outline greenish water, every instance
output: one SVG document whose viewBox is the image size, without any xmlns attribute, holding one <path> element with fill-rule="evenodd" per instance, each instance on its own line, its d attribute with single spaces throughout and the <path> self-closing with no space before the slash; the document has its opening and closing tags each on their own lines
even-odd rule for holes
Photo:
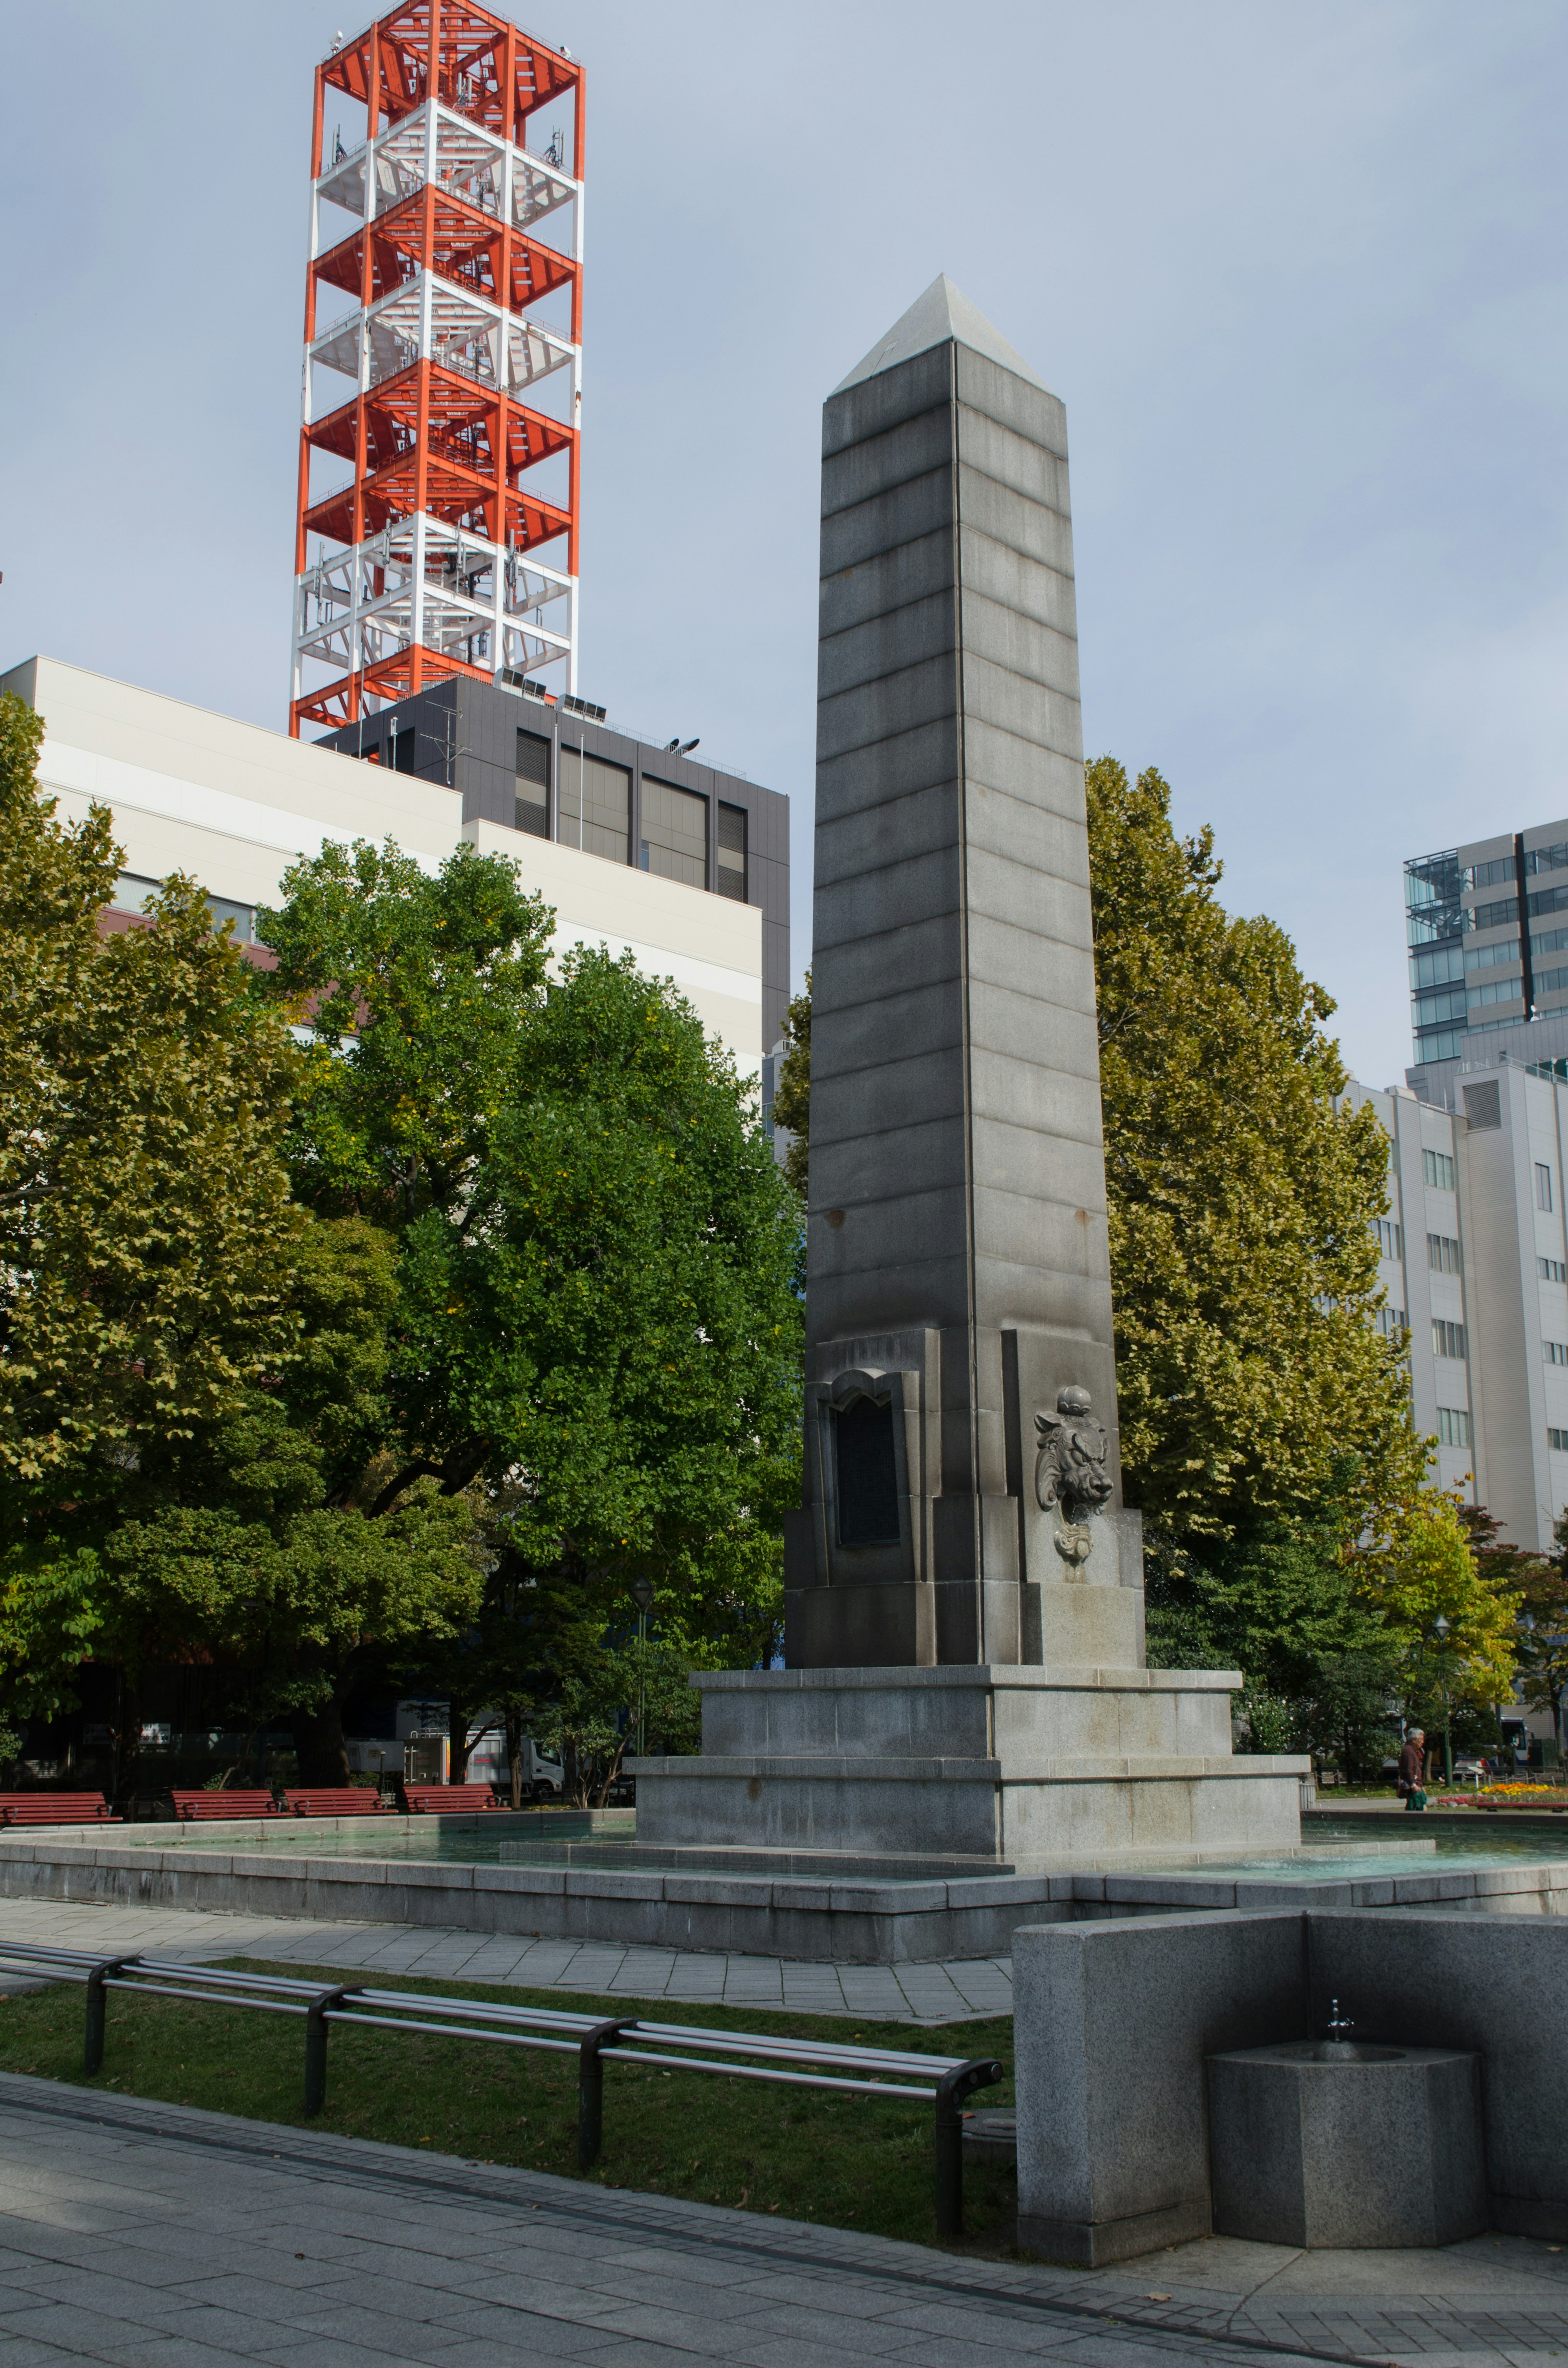
<svg viewBox="0 0 1568 2368">
<path fill-rule="evenodd" d="M 187 1848 L 236 1856 L 472 1865 L 745 1874 L 763 1873 L 842 1880 L 927 1881 L 960 1873 L 955 1861 L 921 1864 L 858 1857 L 850 1864 L 836 1864 L 825 1854 L 716 1852 L 710 1858 L 636 1845 L 631 1816 L 608 1832 L 584 1817 L 554 1813 L 548 1819 L 499 1813 L 479 1825 L 457 1827 L 441 1820 L 390 1831 L 371 1819 L 324 1832 L 282 1819 L 242 1838 L 161 1823 L 119 1829 L 111 1836 L 114 1847 Z M 1365 1817 L 1312 1820 L 1309 1857 L 1243 1860 L 1183 1866 L 1155 1858 L 1121 1871 L 1174 1879 L 1257 1881 L 1305 1885 L 1555 1861 L 1568 1857 L 1568 1832 L 1505 1836 L 1418 1828 L 1405 1847 L 1403 1835 L 1369 1831 Z M 1358 1846 L 1340 1859 L 1330 1854 L 1339 1842 Z"/>
</svg>

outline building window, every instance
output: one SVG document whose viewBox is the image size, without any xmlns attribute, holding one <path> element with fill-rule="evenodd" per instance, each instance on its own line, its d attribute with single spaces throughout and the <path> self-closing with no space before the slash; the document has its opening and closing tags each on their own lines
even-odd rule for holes
<svg viewBox="0 0 1568 2368">
<path fill-rule="evenodd" d="M 642 789 L 642 813 L 639 864 L 644 871 L 701 888 L 707 887 L 707 797 L 644 775 Z"/>
<path fill-rule="evenodd" d="M 1549 1364 L 1568 1366 L 1568 1344 L 1551 1340 L 1543 1340 L 1543 1360 Z"/>
<path fill-rule="evenodd" d="M 564 746 L 561 749 L 557 837 L 561 842 L 624 864 L 630 860 L 631 772 L 576 748 Z"/>
<path fill-rule="evenodd" d="M 515 828 L 544 838 L 549 836 L 548 804 L 550 783 L 551 744 L 549 736 L 519 729 L 517 734 Z"/>
<path fill-rule="evenodd" d="M 1555 1452 L 1568 1453 L 1568 1430 L 1549 1427 L 1549 1447 Z"/>
<path fill-rule="evenodd" d="M 1538 1273 L 1540 1280 L 1556 1283 L 1568 1282 L 1568 1266 L 1564 1262 L 1542 1256 L 1538 1256 Z"/>
<path fill-rule="evenodd" d="M 1416 1031 L 1415 1042 L 1417 1062 L 1434 1062 L 1461 1056 L 1466 1047 L 1466 1030 L 1462 1026 L 1457 1029 L 1444 1028 Z"/>
<path fill-rule="evenodd" d="M 1455 1238 L 1429 1233 L 1426 1238 L 1429 1269 L 1435 1271 L 1459 1274 L 1461 1270 L 1460 1243 Z"/>
<path fill-rule="evenodd" d="M 1396 1338 L 1403 1335 L 1406 1328 L 1406 1310 L 1385 1305 L 1378 1314 L 1378 1328 L 1384 1338 Z"/>
<path fill-rule="evenodd" d="M 221 932 L 226 921 L 233 922 L 233 939 L 236 943 L 251 942 L 254 936 L 254 909 L 248 905 L 208 894 L 207 901 L 215 934 Z"/>
<path fill-rule="evenodd" d="M 1463 965 L 1466 972 L 1506 964 L 1518 965 L 1520 959 L 1519 939 L 1516 936 L 1478 948 L 1466 948 L 1463 957 Z M 1537 950 L 1538 940 L 1532 939 L 1532 951 Z"/>
<path fill-rule="evenodd" d="M 1379 1244 L 1381 1255 L 1391 1259 L 1400 1259 L 1403 1256 L 1402 1227 L 1397 1224 L 1385 1219 L 1373 1220 L 1373 1229 Z"/>
<path fill-rule="evenodd" d="M 720 803 L 717 818 L 718 862 L 717 890 L 720 894 L 744 903 L 747 898 L 747 814 L 745 808 Z"/>
<path fill-rule="evenodd" d="M 1437 1411 L 1438 1437 L 1441 1446 L 1470 1448 L 1472 1444 L 1471 1416 L 1466 1410 L 1439 1407 Z"/>
<path fill-rule="evenodd" d="M 1534 1168 L 1536 1206 L 1540 1210 L 1550 1212 L 1553 1209 L 1552 1178 L 1551 1166 L 1537 1162 Z"/>
<path fill-rule="evenodd" d="M 1431 1150 L 1423 1150 L 1423 1171 L 1425 1183 L 1430 1188 L 1451 1191 L 1456 1189 L 1456 1167 L 1454 1159 L 1449 1156 Z"/>
<path fill-rule="evenodd" d="M 1433 1353 L 1435 1357 L 1463 1360 L 1466 1355 L 1465 1328 L 1462 1324 L 1435 1317 L 1432 1321 Z M 1568 1362 L 1568 1354 L 1563 1360 Z"/>
<path fill-rule="evenodd" d="M 1465 1007 L 1469 1009 L 1519 1001 L 1523 994 L 1522 981 L 1518 978 L 1506 978 L 1467 988 Z"/>
<path fill-rule="evenodd" d="M 1467 1007 L 1467 994 L 1463 985 L 1422 992 L 1414 1002 L 1415 1025 L 1418 1030 L 1446 1021 L 1464 1018 Z"/>
<path fill-rule="evenodd" d="M 159 892 L 162 882 L 147 876 L 121 872 L 118 876 L 111 902 L 113 909 L 138 914 L 143 911 L 146 902 Z"/>
</svg>

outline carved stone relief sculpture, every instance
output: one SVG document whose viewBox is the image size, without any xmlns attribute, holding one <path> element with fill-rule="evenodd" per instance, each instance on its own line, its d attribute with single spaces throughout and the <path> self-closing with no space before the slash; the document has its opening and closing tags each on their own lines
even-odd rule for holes
<svg viewBox="0 0 1568 2368">
<path fill-rule="evenodd" d="M 1074 1385 L 1059 1392 L 1055 1415 L 1038 1413 L 1035 1417 L 1039 1443 L 1035 1469 L 1035 1496 L 1041 1511 L 1056 1511 L 1059 1520 L 1052 1540 L 1071 1578 L 1080 1578 L 1096 1543 L 1095 1518 L 1114 1493 L 1108 1467 L 1108 1442 L 1103 1427 L 1092 1417 L 1090 1393 Z"/>
</svg>

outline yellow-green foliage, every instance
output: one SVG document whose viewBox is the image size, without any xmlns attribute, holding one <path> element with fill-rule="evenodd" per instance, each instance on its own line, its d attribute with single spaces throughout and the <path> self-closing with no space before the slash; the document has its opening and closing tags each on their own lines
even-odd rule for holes
<svg viewBox="0 0 1568 2368">
<path fill-rule="evenodd" d="M 68 1496 L 82 1506 L 109 1493 L 147 1446 L 219 1417 L 287 1353 L 296 1328 L 283 1301 L 294 1222 L 279 1152 L 294 1064 L 286 1025 L 244 991 L 243 957 L 226 937 L 215 937 L 202 892 L 190 881 L 169 882 L 149 926 L 102 939 L 97 927 L 120 863 L 104 808 L 68 828 L 35 783 L 42 720 L 10 695 L 0 698 L 0 1489 L 13 1538 L 30 1507 Z"/>
<path fill-rule="evenodd" d="M 1510 1694 L 1515 1667 L 1517 1617 L 1525 1598 L 1479 1568 L 1455 1499 L 1435 1487 L 1420 1486 L 1395 1511 L 1382 1537 L 1354 1557 L 1363 1599 L 1382 1615 L 1386 1634 L 1398 1655 L 1411 1694 L 1438 1694 L 1454 1702 L 1491 1702 Z M 1435 1634 L 1439 1619 L 1448 1623 L 1446 1633 Z"/>
<path fill-rule="evenodd" d="M 1336 1045 L 1323 1031 L 1334 1005 L 1300 970 L 1290 940 L 1272 921 L 1230 916 L 1217 900 L 1211 831 L 1180 841 L 1170 825 L 1170 790 L 1152 769 L 1131 784 L 1121 765 L 1104 757 L 1086 767 L 1101 1067 L 1122 1454 L 1130 1498 L 1166 1530 L 1192 1536 L 1295 1514 L 1335 1497 L 1354 1525 L 1407 1495 L 1423 1465 L 1397 1346 L 1375 1329 L 1380 1295 L 1372 1221 L 1386 1206 L 1386 1141 L 1372 1111 L 1335 1107 L 1346 1081 Z"/>
</svg>

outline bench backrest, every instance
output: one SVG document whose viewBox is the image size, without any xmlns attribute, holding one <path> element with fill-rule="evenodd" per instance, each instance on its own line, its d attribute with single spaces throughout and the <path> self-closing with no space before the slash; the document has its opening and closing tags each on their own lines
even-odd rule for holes
<svg viewBox="0 0 1568 2368">
<path fill-rule="evenodd" d="M 381 1805 L 379 1791 L 370 1787 L 322 1788 L 287 1789 L 285 1796 L 290 1811 L 299 1816 L 339 1816 L 380 1813 Z"/>
<path fill-rule="evenodd" d="M 492 1789 L 488 1784 L 467 1784 L 452 1786 L 405 1784 L 403 1789 L 409 1810 L 413 1814 L 449 1811 L 467 1811 L 491 1808 L 495 1804 Z"/>
<path fill-rule="evenodd" d="M 100 1793 L 67 1793 L 36 1792 L 28 1793 L 0 1793 L 0 1823 L 85 1823 L 98 1821 L 119 1821 L 110 1817 L 105 1796 Z"/>
<path fill-rule="evenodd" d="M 244 1817 L 276 1814 L 276 1803 L 270 1790 L 240 1790 L 213 1791 L 204 1789 L 193 1791 L 175 1790 L 170 1793 L 177 1819 L 184 1821 L 214 1818 Z"/>
</svg>

